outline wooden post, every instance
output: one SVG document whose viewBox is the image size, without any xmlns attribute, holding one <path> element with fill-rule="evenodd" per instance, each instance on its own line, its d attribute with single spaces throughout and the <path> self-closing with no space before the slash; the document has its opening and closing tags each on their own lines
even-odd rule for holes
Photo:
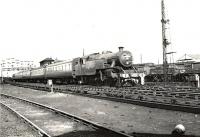
<svg viewBox="0 0 200 137">
<path fill-rule="evenodd" d="M 50 80 L 48 80 L 48 85 L 50 89 L 50 92 L 53 92 L 53 82 L 50 78 Z"/>
<path fill-rule="evenodd" d="M 198 74 L 195 74 L 195 80 L 197 84 L 196 85 L 197 89 L 198 88 L 200 87 L 200 78 Z"/>
</svg>

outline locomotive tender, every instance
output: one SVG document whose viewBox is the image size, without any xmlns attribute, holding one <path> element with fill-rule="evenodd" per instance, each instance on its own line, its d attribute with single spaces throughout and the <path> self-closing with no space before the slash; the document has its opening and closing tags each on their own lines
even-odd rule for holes
<svg viewBox="0 0 200 137">
<path fill-rule="evenodd" d="M 61 83 L 74 84 L 72 83 L 78 84 L 76 83 L 83 84 L 94 84 L 118 86 L 129 83 L 130 84 L 135 84 L 135 82 L 139 77 L 134 71 L 132 67 L 132 56 L 131 52 L 127 51 L 123 51 L 123 47 L 119 47 L 119 51 L 115 53 L 109 52 L 111 51 L 103 52 L 101 53 L 103 54 L 96 53 L 76 58 L 70 61 L 64 61 L 56 63 L 54 63 L 35 69 L 24 71 L 19 72 L 13 75 L 13 80 L 18 81 L 42 82 L 46 83 L 49 79 L 53 80 L 53 83 Z"/>
</svg>

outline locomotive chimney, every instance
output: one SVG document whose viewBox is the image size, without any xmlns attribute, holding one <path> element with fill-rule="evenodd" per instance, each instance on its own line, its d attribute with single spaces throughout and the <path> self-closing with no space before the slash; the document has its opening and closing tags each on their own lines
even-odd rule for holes
<svg viewBox="0 0 200 137">
<path fill-rule="evenodd" d="M 119 48 L 119 52 L 122 52 L 124 47 L 117 47 Z"/>
</svg>

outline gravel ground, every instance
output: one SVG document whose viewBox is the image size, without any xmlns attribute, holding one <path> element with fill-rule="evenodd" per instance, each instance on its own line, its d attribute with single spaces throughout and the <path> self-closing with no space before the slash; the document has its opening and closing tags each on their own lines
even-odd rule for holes
<svg viewBox="0 0 200 137">
<path fill-rule="evenodd" d="M 28 126 L 24 123 L 12 113 L 0 105 L 0 135 L 2 137 L 40 137 L 36 131 L 34 131 Z"/>
<path fill-rule="evenodd" d="M 186 134 L 193 135 L 200 135 L 200 115 L 196 114 L 174 111 L 151 108 L 128 104 L 103 100 L 77 96 L 73 95 L 58 93 L 52 93 L 39 91 L 30 89 L 5 85 L 0 87 L 0 92 L 25 98 L 41 103 L 55 107 L 62 110 L 76 115 L 95 122 L 116 130 L 125 132 L 130 134 L 134 132 L 149 133 L 170 134 L 174 127 L 178 124 L 183 124 L 186 129 Z"/>
</svg>

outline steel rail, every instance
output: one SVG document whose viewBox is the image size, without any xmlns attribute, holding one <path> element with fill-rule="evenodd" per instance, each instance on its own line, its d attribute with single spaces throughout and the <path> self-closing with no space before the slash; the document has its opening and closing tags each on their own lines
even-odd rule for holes
<svg viewBox="0 0 200 137">
<path fill-rule="evenodd" d="M 27 118 L 16 111 L 10 107 L 5 104 L 1 102 L 0 103 L 1 107 L 2 106 L 13 113 L 22 120 L 26 123 L 30 125 L 29 126 L 39 133 L 39 135 L 41 135 L 43 137 L 53 137 L 51 136 L 39 127 L 35 124 L 32 122 Z"/>
<path fill-rule="evenodd" d="M 78 122 L 82 122 L 81 123 L 86 125 L 91 126 L 96 129 L 99 129 L 106 132 L 114 134 L 119 136 L 126 137 L 131 137 L 133 136 L 117 131 L 116 131 L 110 128 L 105 127 L 101 125 L 85 119 L 74 115 L 63 111 L 57 109 L 52 107 L 48 106 L 32 101 L 20 98 L 15 96 L 11 96 L 6 94 L 2 94 L 1 92 L 0 96 L 3 96 L 19 100 L 33 105 L 49 110 L 54 112 L 63 116 L 65 116 L 74 120 Z"/>
</svg>

